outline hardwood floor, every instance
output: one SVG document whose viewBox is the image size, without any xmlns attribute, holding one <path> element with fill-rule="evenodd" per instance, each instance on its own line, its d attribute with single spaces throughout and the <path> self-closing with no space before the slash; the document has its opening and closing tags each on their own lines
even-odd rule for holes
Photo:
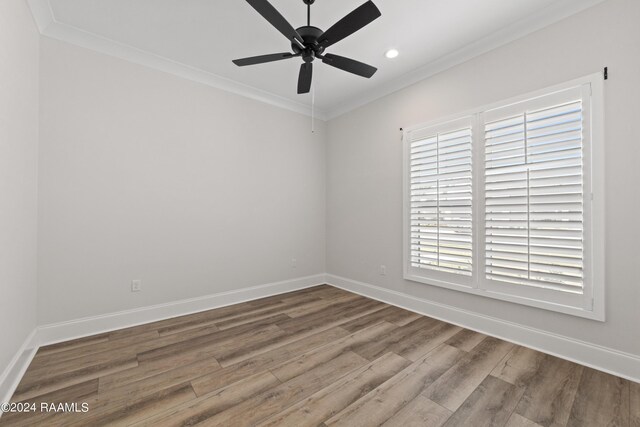
<svg viewBox="0 0 640 427">
<path fill-rule="evenodd" d="M 36 412 L 3 414 L 0 425 L 92 426 L 103 425 L 169 426 L 189 425 L 232 426 L 474 426 L 640 426 L 640 385 L 548 355 L 327 286 L 313 288 L 40 348 L 14 395 L 12 402 L 36 402 Z M 40 403 L 87 403 L 88 412 L 40 412 Z"/>
</svg>

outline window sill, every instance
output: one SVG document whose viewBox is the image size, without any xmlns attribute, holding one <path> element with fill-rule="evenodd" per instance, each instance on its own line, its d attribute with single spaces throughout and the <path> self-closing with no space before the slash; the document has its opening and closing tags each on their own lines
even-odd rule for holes
<svg viewBox="0 0 640 427">
<path fill-rule="evenodd" d="M 488 290 L 476 288 L 469 286 L 461 285 L 440 280 L 434 280 L 420 276 L 406 273 L 404 279 L 410 281 L 457 291 L 489 298 L 556 312 L 597 321 L 604 322 L 605 318 L 604 308 L 595 306 L 592 310 L 574 306 L 564 305 L 544 300 L 530 298 Z"/>
</svg>

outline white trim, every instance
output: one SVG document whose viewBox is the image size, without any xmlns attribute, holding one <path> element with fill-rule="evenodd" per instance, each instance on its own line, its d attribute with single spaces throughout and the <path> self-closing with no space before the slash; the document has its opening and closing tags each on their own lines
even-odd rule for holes
<svg viewBox="0 0 640 427">
<path fill-rule="evenodd" d="M 325 283 L 325 274 L 304 277 L 251 287 L 199 297 L 107 314 L 40 326 L 38 328 L 38 345 L 42 346 L 135 326 L 157 321 L 218 308 L 320 285 Z"/>
<path fill-rule="evenodd" d="M 524 346 L 636 382 L 640 382 L 640 356 L 627 353 L 516 323 L 438 303 L 380 287 L 334 275 L 327 274 L 327 283 L 338 288 L 440 320 Z"/>
<path fill-rule="evenodd" d="M 601 79 L 594 79 L 591 83 L 591 91 L 592 108 L 590 165 L 591 171 L 590 175 L 591 201 L 591 259 L 595 261 L 592 267 L 592 289 L 593 309 L 594 313 L 601 314 L 601 319 L 605 319 L 606 278 L 605 271 L 606 267 L 605 238 L 606 229 L 605 172 L 605 163 L 606 149 L 605 130 L 606 126 L 604 90 L 604 74 Z"/>
<path fill-rule="evenodd" d="M 556 92 L 560 92 L 568 88 L 580 86 L 587 84 L 598 85 L 600 92 L 600 96 L 603 97 L 604 83 L 604 71 L 598 71 L 593 73 L 547 87 L 511 97 L 507 99 L 496 101 L 473 108 L 470 108 L 462 112 L 430 120 L 419 124 L 402 127 L 404 133 L 418 129 L 436 126 L 457 120 L 468 116 L 472 116 L 481 112 L 486 112 L 519 103 L 526 100 L 539 98 Z M 604 106 L 602 105 L 602 110 L 604 113 Z"/>
<path fill-rule="evenodd" d="M 459 114 L 404 128 L 403 139 L 403 279 L 548 310 L 599 321 L 605 321 L 604 234 L 604 93 L 603 72 L 598 72 L 580 78 L 472 109 Z M 522 287 L 518 288 L 487 279 L 482 273 L 485 269 L 484 244 L 484 186 L 484 130 L 480 125 L 486 116 L 513 109 L 513 114 L 519 113 L 524 104 L 538 103 L 542 106 L 550 104 L 549 97 L 561 102 L 569 91 L 574 96 L 581 95 L 583 99 L 587 126 L 584 144 L 585 210 L 584 225 L 585 271 L 584 292 L 578 295 L 537 288 Z M 411 137 L 414 132 L 449 130 L 461 126 L 473 122 L 473 223 L 473 276 L 470 278 L 452 273 L 422 270 L 411 267 L 409 252 L 410 242 L 410 189 L 409 174 Z M 500 118 L 509 114 L 500 113 Z"/>
<path fill-rule="evenodd" d="M 159 70 L 252 99 L 309 116 L 312 115 L 311 106 L 198 69 L 86 31 L 79 28 L 56 21 L 49 0 L 28 0 L 33 15 L 42 35 L 63 41 Z M 557 2 L 525 18 L 408 73 L 377 86 L 373 86 L 363 94 L 357 96 L 326 111 L 315 111 L 315 117 L 325 121 L 330 120 L 387 95 L 393 93 L 448 69 L 521 38 L 598 4 L 605 0 L 566 0 Z"/>
<path fill-rule="evenodd" d="M 30 8 L 35 22 L 41 34 L 44 34 L 49 26 L 55 23 L 53 13 L 50 4 L 48 0 L 28 0 L 28 4 Z"/>
<path fill-rule="evenodd" d="M 0 403 L 9 401 L 32 360 L 38 348 L 37 341 L 37 334 L 38 330 L 36 327 L 28 336 L 15 354 L 11 361 L 0 377 Z M 3 415 L 0 410 L 0 417 Z"/>
<path fill-rule="evenodd" d="M 35 20 L 42 35 L 95 51 L 164 72 L 261 102 L 308 116 L 312 116 L 311 106 L 223 77 L 143 50 L 55 20 L 49 0 L 29 0 L 29 5 Z M 326 112 L 315 107 L 313 116 L 321 120 L 326 120 Z"/>
</svg>

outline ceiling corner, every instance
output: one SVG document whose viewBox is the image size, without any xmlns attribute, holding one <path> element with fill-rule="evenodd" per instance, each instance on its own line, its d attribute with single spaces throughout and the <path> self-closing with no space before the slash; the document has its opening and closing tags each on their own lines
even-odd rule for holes
<svg viewBox="0 0 640 427">
<path fill-rule="evenodd" d="M 49 0 L 28 0 L 28 4 L 31 10 L 32 15 L 41 34 L 44 34 L 48 27 L 55 23 L 55 19 L 53 13 Z"/>
</svg>

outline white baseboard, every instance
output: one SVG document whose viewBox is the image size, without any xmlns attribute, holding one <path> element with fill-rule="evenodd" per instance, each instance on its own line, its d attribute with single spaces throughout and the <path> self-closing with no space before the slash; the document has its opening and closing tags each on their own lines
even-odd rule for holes
<svg viewBox="0 0 640 427">
<path fill-rule="evenodd" d="M 32 360 L 38 348 L 37 341 L 37 328 L 35 328 L 26 339 L 0 377 L 0 403 L 9 401 Z M 0 411 L 0 416 L 3 414 Z"/>
<path fill-rule="evenodd" d="M 34 329 L 26 340 L 0 378 L 0 403 L 9 401 L 37 351 L 40 346 L 52 344 L 152 322 L 195 313 L 253 300 L 272 296 L 323 284 L 326 277 L 323 273 L 317 275 L 304 277 L 252 287 L 146 307 L 40 326 Z"/>
<path fill-rule="evenodd" d="M 574 362 L 636 382 L 640 382 L 640 357 L 630 354 L 515 323 L 415 297 L 369 284 L 333 275 L 327 274 L 326 279 L 327 283 L 333 286 L 418 313 L 485 334 L 502 339 Z"/>
<path fill-rule="evenodd" d="M 37 335 L 38 345 L 42 346 L 84 337 L 125 328 L 213 309 L 311 287 L 325 283 L 325 274 L 310 276 L 293 279 L 199 297 L 162 304 L 57 323 L 39 326 Z"/>
<path fill-rule="evenodd" d="M 189 314 L 289 292 L 327 283 L 333 286 L 396 306 L 534 349 L 640 383 L 640 357 L 560 335 L 422 299 L 369 284 L 333 275 L 320 274 L 290 280 L 147 307 L 41 326 L 35 329 L 26 340 L 0 378 L 0 403 L 9 401 L 37 350 L 41 346 Z"/>
</svg>

